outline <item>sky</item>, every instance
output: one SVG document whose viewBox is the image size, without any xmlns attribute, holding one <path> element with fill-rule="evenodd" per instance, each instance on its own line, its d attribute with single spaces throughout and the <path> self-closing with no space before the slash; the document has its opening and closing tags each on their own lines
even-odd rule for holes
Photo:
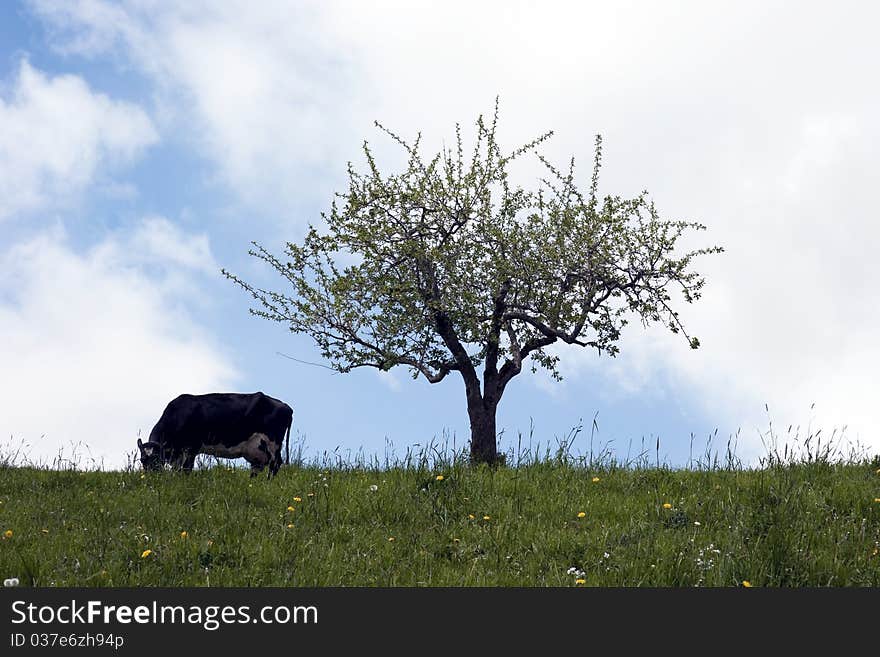
<svg viewBox="0 0 880 657">
<path fill-rule="evenodd" d="M 292 447 L 309 456 L 401 455 L 431 444 L 462 449 L 469 437 L 463 384 L 452 376 L 435 386 L 401 371 L 357 370 L 346 376 L 284 358 L 321 362 L 310 339 L 248 314 L 249 297 L 219 273 L 223 267 L 258 285 L 279 288 L 277 274 L 247 254 L 252 239 L 279 253 L 286 241 L 298 241 L 346 184 L 346 163 L 364 168 L 361 146 L 368 139 L 384 172 L 401 166 L 400 154 L 374 126 L 376 119 L 407 139 L 421 131 L 427 150 L 451 142 L 457 122 L 469 140 L 477 114 L 489 114 L 500 96 L 499 139 L 511 149 L 550 129 L 556 134 L 541 150 L 554 163 L 577 157 L 586 189 L 596 133 L 605 141 L 600 193 L 633 197 L 645 188 L 663 217 L 705 223 L 701 245 L 723 245 L 726 253 L 696 261 L 707 282 L 702 300 L 680 308 L 684 322 L 703 347 L 691 351 L 682 337 L 630 325 L 615 359 L 577 348 L 560 349 L 562 382 L 525 372 L 509 385 L 497 415 L 501 450 L 540 445 L 554 449 L 580 426 L 572 452 L 607 449 L 622 461 L 643 453 L 678 467 L 733 440 L 742 461 L 756 465 L 772 443 L 798 448 L 811 433 L 843 450 L 880 451 L 880 406 L 877 395 L 880 260 L 874 255 L 880 232 L 874 195 L 880 164 L 880 85 L 874 80 L 880 49 L 874 33 L 880 11 L 868 3 L 752 2 L 317 2 L 32 0 L 0 3 L 0 446 L 46 464 L 76 457 L 82 466 L 122 467 L 172 398 L 182 393 L 261 390 L 290 404 L 295 412 Z M 521 174 L 531 186 L 539 169 L 528 164 Z"/>
</svg>

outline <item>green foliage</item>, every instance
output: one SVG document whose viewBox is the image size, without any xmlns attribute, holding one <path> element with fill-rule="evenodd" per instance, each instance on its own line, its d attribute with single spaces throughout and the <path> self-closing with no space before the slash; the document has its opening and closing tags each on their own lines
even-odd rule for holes
<svg viewBox="0 0 880 657">
<path fill-rule="evenodd" d="M 284 467 L 275 479 L 249 479 L 246 472 L 218 467 L 193 473 L 85 472 L 5 468 L 0 477 L 0 578 L 20 578 L 22 585 L 63 586 L 574 586 L 581 577 L 587 586 L 740 586 L 744 580 L 755 586 L 879 586 L 880 577 L 880 474 L 865 464 L 804 463 L 757 470 L 688 470 L 621 468 L 612 464 L 591 469 L 553 460 L 512 468 L 468 467 L 459 462 L 437 469 L 344 467 L 333 469 Z"/>
<path fill-rule="evenodd" d="M 343 372 L 363 366 L 387 370 L 399 364 L 434 383 L 459 370 L 469 389 L 480 389 L 474 368 L 485 367 L 482 396 L 497 403 L 508 381 L 520 372 L 526 359 L 558 376 L 557 359 L 544 350 L 556 341 L 588 347 L 613 355 L 628 316 L 636 315 L 643 323 L 662 322 L 673 332 L 682 332 L 694 349 L 700 342 L 687 335 L 671 298 L 676 289 L 688 304 L 699 298 L 705 280 L 690 268 L 695 256 L 722 251 L 716 247 L 676 254 L 677 242 L 685 231 L 705 229 L 699 223 L 662 220 L 644 192 L 633 199 L 597 195 L 602 141 L 597 137 L 593 171 L 588 190 L 578 189 L 573 161 L 564 173 L 538 154 L 548 174 L 534 191 L 511 185 L 508 168 L 517 158 L 534 153 L 553 133 L 547 133 L 512 151 L 504 151 L 497 142 L 498 102 L 491 123 L 477 119 L 474 149 L 467 154 L 457 125 L 455 145 L 425 160 L 420 153 L 420 136 L 411 144 L 377 123 L 378 127 L 406 151 L 408 159 L 405 171 L 383 175 L 367 142 L 363 147 L 367 168 L 361 173 L 348 163 L 349 188 L 324 216 L 325 231 L 311 225 L 301 245 L 288 242 L 282 258 L 257 243 L 251 254 L 272 266 L 286 280 L 287 288 L 279 292 L 257 288 L 224 270 L 259 303 L 251 312 L 311 336 L 333 368 Z"/>
</svg>

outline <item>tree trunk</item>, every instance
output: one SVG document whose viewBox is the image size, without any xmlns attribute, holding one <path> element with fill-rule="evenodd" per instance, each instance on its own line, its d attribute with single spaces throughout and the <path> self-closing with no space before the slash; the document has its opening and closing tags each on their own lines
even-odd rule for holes
<svg viewBox="0 0 880 657">
<path fill-rule="evenodd" d="M 473 464 L 484 463 L 491 465 L 496 465 L 498 458 L 496 440 L 496 413 L 497 403 L 486 404 L 481 395 L 477 392 L 468 394 L 468 409 L 471 431 L 471 460 Z"/>
</svg>

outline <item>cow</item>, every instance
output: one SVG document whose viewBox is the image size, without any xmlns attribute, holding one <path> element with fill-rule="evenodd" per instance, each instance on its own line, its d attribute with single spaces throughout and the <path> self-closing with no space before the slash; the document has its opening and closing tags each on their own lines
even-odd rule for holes
<svg viewBox="0 0 880 657">
<path fill-rule="evenodd" d="M 289 434 L 293 419 L 293 411 L 290 406 L 261 392 L 251 394 L 229 393 L 215 393 L 199 395 L 183 394 L 172 400 L 167 406 L 151 432 L 147 443 L 137 440 L 142 467 L 146 470 L 162 470 L 166 463 L 177 469 L 192 471 L 197 454 L 204 454 L 227 458 L 244 458 L 250 463 L 252 478 L 269 466 L 269 477 L 276 474 L 282 463 L 282 445 L 286 437 L 289 446 Z"/>
</svg>

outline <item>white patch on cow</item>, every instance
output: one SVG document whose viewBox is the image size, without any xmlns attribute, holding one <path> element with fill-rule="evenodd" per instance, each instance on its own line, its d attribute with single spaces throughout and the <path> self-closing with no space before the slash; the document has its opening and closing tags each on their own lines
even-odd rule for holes
<svg viewBox="0 0 880 657">
<path fill-rule="evenodd" d="M 203 444 L 200 449 L 200 453 L 223 458 L 244 458 L 254 465 L 265 466 L 269 461 L 274 446 L 266 434 L 260 433 L 254 433 L 247 440 L 232 446 L 228 446 L 220 444 L 209 445 Z M 265 449 L 260 448 L 261 443 L 265 444 Z"/>
</svg>

